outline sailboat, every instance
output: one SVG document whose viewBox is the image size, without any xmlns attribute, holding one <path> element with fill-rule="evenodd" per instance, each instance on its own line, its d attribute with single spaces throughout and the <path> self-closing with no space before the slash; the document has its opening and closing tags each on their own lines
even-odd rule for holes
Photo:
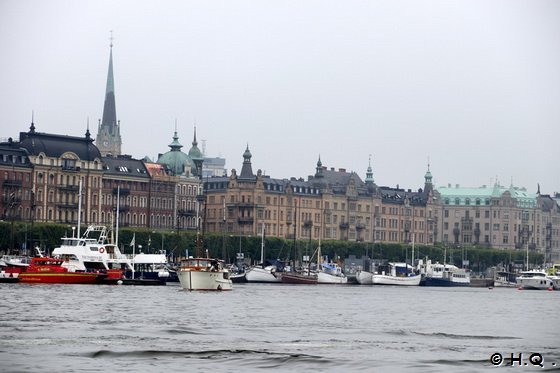
<svg viewBox="0 0 560 373">
<path fill-rule="evenodd" d="M 250 283 L 277 283 L 282 282 L 283 270 L 283 264 L 279 261 L 265 261 L 264 256 L 264 238 L 265 228 L 263 223 L 261 237 L 261 255 L 260 264 L 252 267 L 246 271 L 245 276 L 245 280 Z"/>
</svg>

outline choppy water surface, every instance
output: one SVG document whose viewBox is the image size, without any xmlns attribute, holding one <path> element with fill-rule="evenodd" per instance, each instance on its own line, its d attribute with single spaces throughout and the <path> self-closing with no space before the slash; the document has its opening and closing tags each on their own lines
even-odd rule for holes
<svg viewBox="0 0 560 373">
<path fill-rule="evenodd" d="M 90 371 L 149 372 L 220 372 L 274 370 L 289 370 L 294 372 L 403 371 L 428 372 L 502 370 L 512 362 L 506 359 L 499 369 L 490 364 L 490 356 L 496 352 L 507 358 L 522 356 L 521 367 L 515 360 L 514 369 L 544 370 L 528 361 L 531 353 L 541 353 L 545 370 L 560 368 L 560 292 L 475 288 L 460 289 L 415 287 L 235 284 L 233 292 L 184 292 L 177 286 L 155 287 L 84 285 L 45 285 L 1 284 L 0 323 L 0 370 L 10 372 L 86 372 Z"/>
</svg>

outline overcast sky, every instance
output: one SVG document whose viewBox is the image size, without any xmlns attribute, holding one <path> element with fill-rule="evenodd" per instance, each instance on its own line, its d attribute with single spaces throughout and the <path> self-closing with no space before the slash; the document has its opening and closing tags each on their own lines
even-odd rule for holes
<svg viewBox="0 0 560 373">
<path fill-rule="evenodd" d="M 37 131 L 82 136 L 89 120 L 92 135 L 96 136 L 98 120 L 102 115 L 109 56 L 110 29 L 115 37 L 113 51 L 117 116 L 120 122 L 124 153 L 140 158 L 168 151 L 176 123 L 184 152 L 190 148 L 195 124 L 200 147 L 205 139 L 206 155 L 226 157 L 226 168 L 240 170 L 246 145 L 251 149 L 253 170 L 261 169 L 273 178 L 305 177 L 314 173 L 319 154 L 324 166 L 356 171 L 364 180 L 370 154 L 376 184 L 415 189 L 422 187 L 428 162 L 437 187 L 449 184 L 476 187 L 495 183 L 525 187 L 533 193 L 540 183 L 542 193 L 560 192 L 560 1 L 518 0 L 389 1 L 263 0 L 241 1 L 110 1 L 0 0 L 0 138 L 14 137 L 28 129 L 33 110 Z"/>
</svg>

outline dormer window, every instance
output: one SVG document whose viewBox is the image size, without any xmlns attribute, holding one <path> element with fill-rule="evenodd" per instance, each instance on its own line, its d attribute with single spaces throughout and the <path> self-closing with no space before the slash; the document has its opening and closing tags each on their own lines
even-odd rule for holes
<svg viewBox="0 0 560 373">
<path fill-rule="evenodd" d="M 76 161 L 73 159 L 62 159 L 62 168 L 65 169 L 75 169 L 76 167 Z"/>
</svg>

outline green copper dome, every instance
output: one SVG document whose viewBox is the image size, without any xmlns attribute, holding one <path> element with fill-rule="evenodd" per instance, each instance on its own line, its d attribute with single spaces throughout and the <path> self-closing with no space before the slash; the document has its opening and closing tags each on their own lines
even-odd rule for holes
<svg viewBox="0 0 560 373">
<path fill-rule="evenodd" d="M 177 131 L 174 131 L 173 142 L 169 146 L 171 150 L 163 154 L 158 158 L 157 163 L 166 165 L 171 172 L 175 175 L 179 175 L 185 173 L 185 165 L 190 163 L 189 155 L 181 151 L 182 145 L 178 141 Z"/>
</svg>

